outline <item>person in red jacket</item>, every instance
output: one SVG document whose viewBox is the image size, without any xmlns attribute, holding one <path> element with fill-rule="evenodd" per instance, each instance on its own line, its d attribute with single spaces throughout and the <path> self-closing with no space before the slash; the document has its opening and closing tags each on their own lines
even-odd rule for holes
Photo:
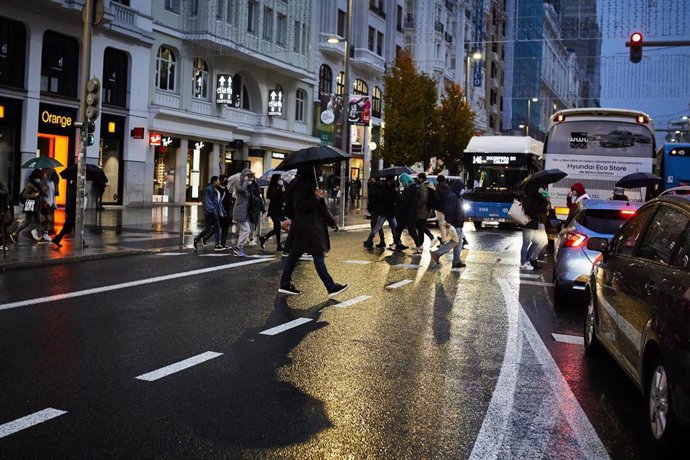
<svg viewBox="0 0 690 460">
<path fill-rule="evenodd" d="M 567 205 L 570 210 L 574 209 L 581 200 L 585 199 L 589 199 L 584 186 L 581 182 L 577 182 L 572 185 L 571 189 L 566 198 Z"/>
</svg>

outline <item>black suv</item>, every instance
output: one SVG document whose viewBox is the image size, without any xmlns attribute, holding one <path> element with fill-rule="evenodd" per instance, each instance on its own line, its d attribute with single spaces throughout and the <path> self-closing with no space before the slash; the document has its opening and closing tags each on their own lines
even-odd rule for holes
<svg viewBox="0 0 690 460">
<path fill-rule="evenodd" d="M 675 430 L 690 426 L 690 196 L 663 196 L 646 204 L 619 229 L 609 242 L 604 238 L 589 238 L 587 248 L 603 253 L 594 260 L 592 272 L 586 290 L 588 302 L 584 331 L 586 352 L 590 353 L 600 345 L 606 349 L 630 377 L 647 399 L 649 429 L 653 440 L 661 445 L 668 444 Z"/>
</svg>

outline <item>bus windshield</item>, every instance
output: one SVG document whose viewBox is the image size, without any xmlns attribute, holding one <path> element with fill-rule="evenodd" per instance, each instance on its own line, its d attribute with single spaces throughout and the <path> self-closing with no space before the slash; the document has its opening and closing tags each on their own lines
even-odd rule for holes
<svg viewBox="0 0 690 460">
<path fill-rule="evenodd" d="M 572 121 L 561 123 L 554 125 L 548 135 L 547 147 L 548 153 L 579 155 L 601 155 L 611 157 L 651 157 L 650 151 L 654 148 L 652 134 L 648 128 L 641 124 L 605 120 L 587 121 Z"/>
<path fill-rule="evenodd" d="M 523 166 L 480 165 L 474 165 L 470 168 L 469 175 L 469 187 L 475 189 L 502 191 L 511 190 L 523 179 L 529 175 L 528 169 Z"/>
</svg>

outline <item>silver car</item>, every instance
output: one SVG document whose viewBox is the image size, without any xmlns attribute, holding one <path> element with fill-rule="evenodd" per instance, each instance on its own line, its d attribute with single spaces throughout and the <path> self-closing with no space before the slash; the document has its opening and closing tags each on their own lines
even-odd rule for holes
<svg viewBox="0 0 690 460">
<path fill-rule="evenodd" d="M 590 275 L 593 260 L 598 256 L 600 252 L 587 249 L 587 240 L 592 237 L 601 237 L 610 239 L 627 219 L 636 213 L 642 203 L 626 201 L 586 199 L 582 200 L 564 223 L 554 242 L 554 267 L 553 278 L 555 290 L 554 299 L 556 305 L 562 304 L 568 297 L 572 298 L 573 291 L 584 291 Z"/>
</svg>

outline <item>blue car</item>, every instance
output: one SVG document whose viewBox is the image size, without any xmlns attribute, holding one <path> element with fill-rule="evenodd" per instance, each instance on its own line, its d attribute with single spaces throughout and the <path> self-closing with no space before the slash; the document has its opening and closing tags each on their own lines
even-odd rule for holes
<svg viewBox="0 0 690 460">
<path fill-rule="evenodd" d="M 572 298 L 573 291 L 584 291 L 590 275 L 594 259 L 598 256 L 600 252 L 587 249 L 587 242 L 589 238 L 596 237 L 610 239 L 627 219 L 634 215 L 643 203 L 626 201 L 588 199 L 581 201 L 578 205 L 570 214 L 564 223 L 554 242 L 554 270 L 553 277 L 555 290 L 554 299 L 556 305 L 563 303 L 565 299 Z"/>
</svg>

